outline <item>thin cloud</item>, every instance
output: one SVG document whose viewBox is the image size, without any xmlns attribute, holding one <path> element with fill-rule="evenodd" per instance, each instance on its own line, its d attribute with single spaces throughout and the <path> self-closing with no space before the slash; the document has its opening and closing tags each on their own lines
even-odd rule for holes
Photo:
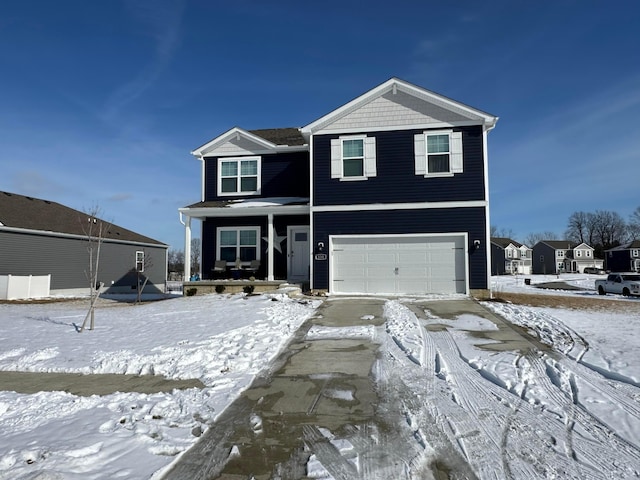
<svg viewBox="0 0 640 480">
<path fill-rule="evenodd" d="M 102 116 L 104 120 L 110 121 L 114 120 L 122 109 L 144 94 L 158 79 L 171 62 L 180 45 L 180 35 L 183 12 L 185 7 L 185 0 L 177 0 L 170 2 L 156 2 L 149 0 L 127 0 L 124 7 L 134 19 L 142 25 L 140 31 L 152 39 L 155 44 L 155 53 L 151 62 L 134 78 L 117 89 L 108 99 L 105 110 Z"/>
</svg>

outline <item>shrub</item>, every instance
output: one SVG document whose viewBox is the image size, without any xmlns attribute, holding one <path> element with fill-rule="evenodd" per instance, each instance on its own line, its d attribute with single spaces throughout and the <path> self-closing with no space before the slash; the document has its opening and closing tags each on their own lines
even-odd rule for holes
<svg viewBox="0 0 640 480">
<path fill-rule="evenodd" d="M 224 285 L 216 285 L 215 288 L 216 293 L 220 294 L 224 292 L 226 288 Z"/>
<path fill-rule="evenodd" d="M 188 288 L 186 292 L 186 296 L 194 296 L 197 292 L 197 288 Z"/>
<path fill-rule="evenodd" d="M 252 294 L 254 290 L 255 287 L 252 285 L 247 285 L 243 287 L 243 291 L 248 295 Z"/>
</svg>

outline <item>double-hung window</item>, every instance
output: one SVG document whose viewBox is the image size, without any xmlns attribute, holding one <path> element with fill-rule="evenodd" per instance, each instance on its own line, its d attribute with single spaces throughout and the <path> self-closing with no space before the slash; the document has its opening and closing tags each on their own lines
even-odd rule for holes
<svg viewBox="0 0 640 480">
<path fill-rule="evenodd" d="M 369 137 L 362 135 L 356 136 L 344 136 L 331 140 L 331 177 L 343 180 L 364 180 L 377 175 L 376 160 L 376 148 L 375 137 Z"/>
<path fill-rule="evenodd" d="M 244 263 L 254 260 L 260 260 L 260 251 L 259 247 L 260 231 L 259 227 L 248 226 L 246 227 L 219 227 L 217 230 L 217 259 L 226 261 L 229 263 L 233 263 L 239 260 Z"/>
<path fill-rule="evenodd" d="M 434 176 L 448 176 L 457 173 L 463 172 L 463 159 L 462 132 L 455 132 L 451 130 L 433 130 L 414 135 L 415 175 Z"/>
<path fill-rule="evenodd" d="M 241 157 L 237 158 L 220 158 L 218 161 L 218 195 L 222 196 L 229 195 L 254 195 L 259 193 L 260 189 L 260 157 Z"/>
<path fill-rule="evenodd" d="M 144 272 L 145 255 L 145 251 L 136 251 L 135 257 L 136 259 L 135 264 L 135 268 L 137 272 Z"/>
</svg>

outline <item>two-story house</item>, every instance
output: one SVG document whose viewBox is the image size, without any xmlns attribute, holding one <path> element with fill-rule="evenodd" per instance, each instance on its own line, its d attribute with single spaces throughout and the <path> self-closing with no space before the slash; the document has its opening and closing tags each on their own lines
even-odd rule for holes
<svg viewBox="0 0 640 480">
<path fill-rule="evenodd" d="M 189 248 L 192 218 L 202 221 L 202 276 L 206 276 L 216 262 L 225 261 L 228 266 L 260 260 L 259 276 L 268 279 L 309 280 L 311 290 L 335 294 L 356 293 L 414 294 L 437 293 L 471 294 L 489 291 L 489 220 L 487 150 L 487 135 L 499 119 L 489 114 L 398 79 L 393 78 L 302 128 L 248 131 L 235 127 L 192 152 L 202 163 L 202 199 L 198 203 L 179 209 L 185 224 L 185 247 Z"/>
<path fill-rule="evenodd" d="M 595 258 L 594 253 L 594 248 L 585 243 L 578 244 L 567 240 L 545 240 L 537 243 L 533 248 L 533 274 L 554 274 L 564 272 L 573 272 L 582 273 L 585 267 L 591 267 L 602 268 L 604 260 Z"/>
<path fill-rule="evenodd" d="M 631 271 L 634 272 L 640 272 L 640 240 L 635 240 L 628 243 L 610 249 L 605 252 L 605 260 L 607 270 L 621 272 Z"/>
<path fill-rule="evenodd" d="M 515 274 L 532 274 L 532 249 L 520 243 L 509 238 L 497 237 L 491 237 L 491 269 L 492 275 Z"/>
</svg>

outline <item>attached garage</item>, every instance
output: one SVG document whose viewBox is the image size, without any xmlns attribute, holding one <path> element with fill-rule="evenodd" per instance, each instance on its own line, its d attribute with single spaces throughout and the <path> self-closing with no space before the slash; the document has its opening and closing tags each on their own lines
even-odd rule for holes
<svg viewBox="0 0 640 480">
<path fill-rule="evenodd" d="M 468 290 L 468 270 L 466 250 L 467 237 L 465 233 L 447 234 L 368 235 L 346 235 L 330 236 L 330 292 L 337 294 L 359 293 L 378 294 L 428 294 L 432 293 L 445 294 L 459 293 L 466 294 Z"/>
</svg>

